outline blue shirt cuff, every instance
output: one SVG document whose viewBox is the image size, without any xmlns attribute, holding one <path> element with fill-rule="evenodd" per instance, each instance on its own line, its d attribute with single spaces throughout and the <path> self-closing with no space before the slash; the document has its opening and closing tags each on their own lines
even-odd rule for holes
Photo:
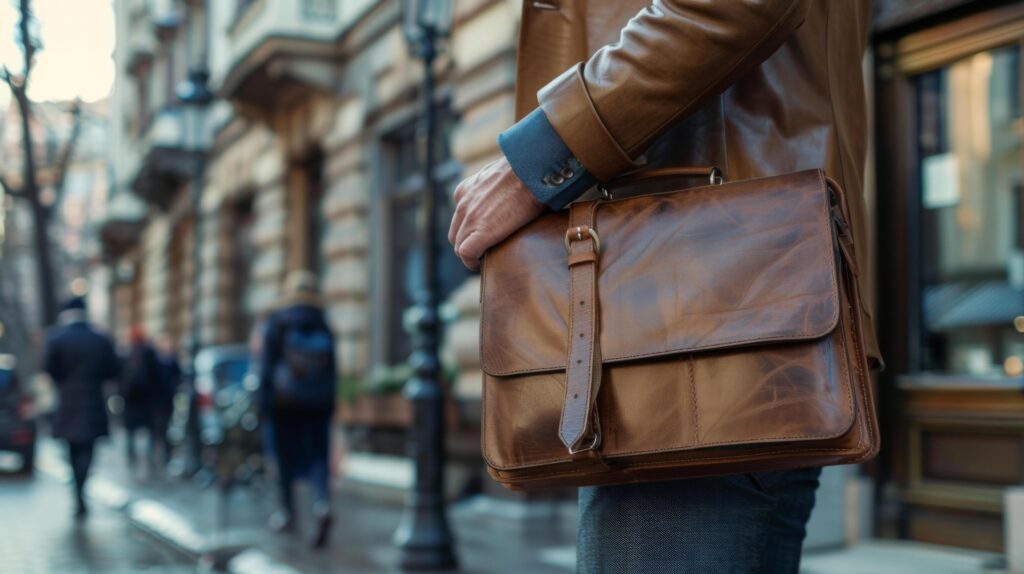
<svg viewBox="0 0 1024 574">
<path fill-rule="evenodd" d="M 539 107 L 498 136 L 498 143 L 507 160 L 515 173 L 539 201 L 551 209 L 560 210 L 598 182 L 574 156 L 551 125 L 543 111 Z"/>
</svg>

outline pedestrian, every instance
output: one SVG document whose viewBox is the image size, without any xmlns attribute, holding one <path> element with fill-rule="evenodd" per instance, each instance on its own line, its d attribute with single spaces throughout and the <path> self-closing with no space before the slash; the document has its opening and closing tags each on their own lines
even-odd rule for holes
<svg viewBox="0 0 1024 574">
<path fill-rule="evenodd" d="M 154 403 L 154 410 L 152 436 L 154 443 L 154 457 L 157 450 L 161 451 L 160 460 L 165 469 L 172 459 L 172 448 L 167 436 L 168 430 L 174 409 L 174 402 L 181 379 L 181 372 L 173 342 L 170 337 L 165 336 L 158 341 L 157 357 L 160 375 L 159 380 L 160 385 Z"/>
<path fill-rule="evenodd" d="M 271 527 L 280 532 L 293 532 L 296 527 L 293 485 L 299 478 L 306 478 L 311 483 L 313 492 L 313 513 L 317 524 L 312 543 L 313 548 L 322 548 L 327 542 L 331 525 L 329 452 L 337 373 L 333 334 L 327 322 L 317 287 L 317 277 L 308 271 L 295 271 L 288 275 L 283 299 L 278 309 L 269 316 L 264 325 L 259 358 L 261 418 L 272 426 L 270 433 L 277 462 L 281 504 L 281 510 L 271 518 Z"/>
<path fill-rule="evenodd" d="M 43 369 L 48 373 L 56 387 L 59 401 L 52 420 L 53 437 L 66 441 L 73 480 L 76 505 L 75 517 L 81 519 L 88 513 L 83 493 L 93 458 L 95 441 L 110 432 L 103 390 L 104 383 L 115 379 L 119 371 L 119 362 L 111 340 L 91 326 L 87 320 L 85 300 L 77 296 L 66 303 L 59 317 L 59 325 L 48 332 L 43 355 Z"/>
<path fill-rule="evenodd" d="M 140 431 L 149 435 L 149 445 L 147 459 L 151 466 L 156 466 L 153 454 L 155 443 L 154 425 L 156 413 L 156 404 L 161 394 L 162 376 L 161 368 L 156 351 L 146 338 L 142 328 L 137 325 L 131 328 L 129 336 L 130 347 L 124 362 L 120 391 L 124 402 L 123 421 L 125 432 L 126 461 L 130 470 L 134 472 L 136 465 L 137 446 L 136 439 Z"/>
<path fill-rule="evenodd" d="M 751 179 L 820 168 L 848 191 L 855 242 L 865 246 L 864 167 L 868 125 L 861 65 L 872 11 L 869 0 L 739 0 L 725 3 L 706 0 L 596 0 L 583 3 L 526 2 L 521 23 L 516 102 L 518 122 L 497 138 L 504 155 L 458 185 L 449 240 L 466 266 L 476 269 L 484 252 L 548 210 L 559 210 L 594 186 L 641 167 L 720 166 L 729 180 Z M 797 572 L 806 523 L 813 507 L 820 469 L 813 468 L 719 477 L 580 488 L 577 565 L 580 572 Z M 879 358 L 869 316 L 863 316 L 869 357 Z"/>
</svg>

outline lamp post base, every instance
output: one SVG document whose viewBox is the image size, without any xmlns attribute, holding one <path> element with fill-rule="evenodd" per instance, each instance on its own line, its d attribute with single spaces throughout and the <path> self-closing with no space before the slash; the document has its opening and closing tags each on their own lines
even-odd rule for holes
<svg viewBox="0 0 1024 574">
<path fill-rule="evenodd" d="M 418 507 L 413 512 L 407 513 L 406 518 L 395 534 L 395 542 L 400 554 L 399 565 L 404 570 L 425 570 L 430 571 L 453 570 L 457 568 L 457 562 L 453 549 L 451 537 L 447 530 L 447 524 L 442 520 L 437 520 L 436 510 Z"/>
</svg>

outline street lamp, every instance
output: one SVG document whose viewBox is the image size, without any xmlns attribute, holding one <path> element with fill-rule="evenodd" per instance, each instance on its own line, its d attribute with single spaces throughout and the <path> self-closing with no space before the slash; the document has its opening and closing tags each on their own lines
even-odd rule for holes
<svg viewBox="0 0 1024 574">
<path fill-rule="evenodd" d="M 190 160 L 191 174 L 190 188 L 193 217 L 192 277 L 193 281 L 191 298 L 192 310 L 189 357 L 193 361 L 200 348 L 201 329 L 200 324 L 201 255 L 202 235 L 201 215 L 205 165 L 205 110 L 212 102 L 214 97 L 208 86 L 209 73 L 202 68 L 196 68 L 189 71 L 187 79 L 179 83 L 175 88 L 175 94 L 182 107 L 184 126 L 184 146 Z"/>
<path fill-rule="evenodd" d="M 405 385 L 404 393 L 413 405 L 414 424 L 409 437 L 409 449 L 415 465 L 414 484 L 407 496 L 403 518 L 393 540 L 400 550 L 400 564 L 403 569 L 418 570 L 456 569 L 457 564 L 453 549 L 453 538 L 446 518 L 444 479 L 445 455 L 444 426 L 444 394 L 440 385 L 439 332 L 439 274 L 436 255 L 439 249 L 437 202 L 437 188 L 434 175 L 436 118 L 433 102 L 434 96 L 433 63 L 438 52 L 438 44 L 449 35 L 452 21 L 453 0 L 402 0 L 402 29 L 413 54 L 423 61 L 421 137 L 424 187 L 421 202 L 421 241 L 423 285 L 417 297 L 419 308 L 416 321 L 415 348 L 409 360 L 414 374 Z"/>
</svg>

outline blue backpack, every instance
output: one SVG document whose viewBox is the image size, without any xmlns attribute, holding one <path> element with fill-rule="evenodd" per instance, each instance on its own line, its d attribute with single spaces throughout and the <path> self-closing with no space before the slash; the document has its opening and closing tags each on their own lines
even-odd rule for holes
<svg viewBox="0 0 1024 574">
<path fill-rule="evenodd" d="M 274 375 L 274 402 L 276 406 L 287 409 L 306 410 L 328 410 L 333 406 L 336 374 L 333 368 L 334 340 L 329 331 L 319 326 L 312 327 L 287 327 L 284 332 L 282 357 L 276 368 Z"/>
</svg>

